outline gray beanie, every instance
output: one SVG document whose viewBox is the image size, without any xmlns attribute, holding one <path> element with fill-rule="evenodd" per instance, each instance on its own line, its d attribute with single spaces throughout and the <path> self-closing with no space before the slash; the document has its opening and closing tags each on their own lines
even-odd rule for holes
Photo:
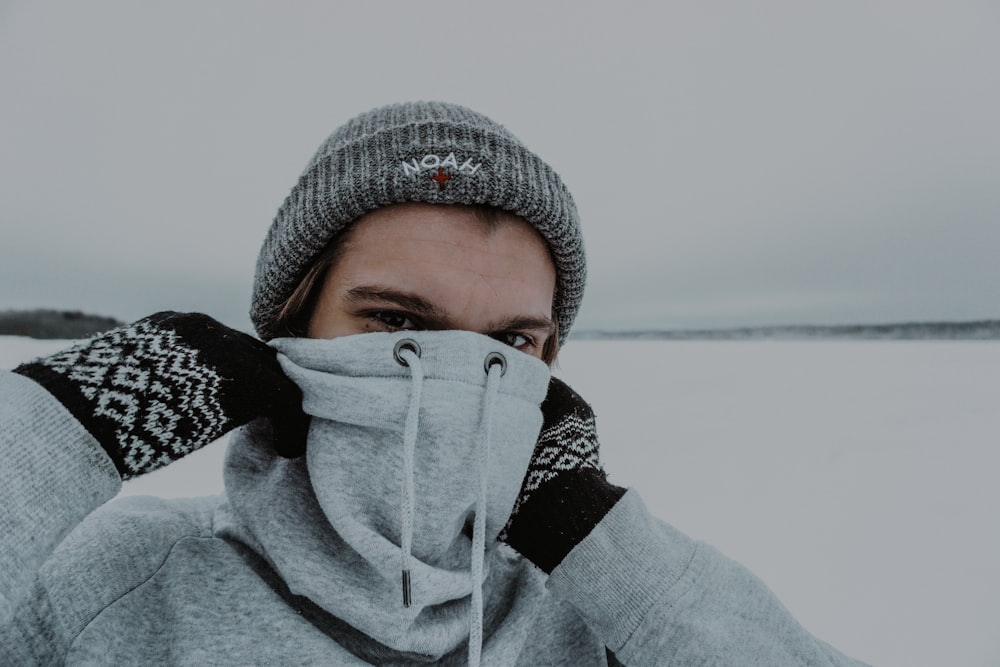
<svg viewBox="0 0 1000 667">
<path fill-rule="evenodd" d="M 349 224 L 369 211 L 394 203 L 409 202 L 486 205 L 506 210 L 533 225 L 547 242 L 555 264 L 557 278 L 554 312 L 562 339 L 568 334 L 582 299 L 585 280 L 585 258 L 577 211 L 570 193 L 554 171 L 507 130 L 484 115 L 457 105 L 435 102 L 417 102 L 386 106 L 361 114 L 337 129 L 320 147 L 279 210 L 267 234 L 257 262 L 250 315 L 257 332 L 265 341 L 278 335 L 274 328 L 281 309 L 323 247 Z"/>
</svg>

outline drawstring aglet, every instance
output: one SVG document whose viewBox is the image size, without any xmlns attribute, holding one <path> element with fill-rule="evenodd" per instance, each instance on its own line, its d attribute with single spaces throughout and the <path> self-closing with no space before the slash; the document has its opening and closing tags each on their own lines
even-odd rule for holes
<svg viewBox="0 0 1000 667">
<path fill-rule="evenodd" d="M 402 585 L 403 605 L 405 608 L 409 608 L 411 604 L 411 587 L 410 570 L 406 569 L 402 569 Z"/>
</svg>

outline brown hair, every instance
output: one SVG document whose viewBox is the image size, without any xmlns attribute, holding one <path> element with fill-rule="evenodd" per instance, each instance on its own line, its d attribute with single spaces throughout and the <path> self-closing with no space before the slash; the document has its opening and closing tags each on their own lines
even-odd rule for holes
<svg viewBox="0 0 1000 667">
<path fill-rule="evenodd" d="M 309 322 L 315 309 L 316 303 L 330 269 L 337 263 L 347 247 L 350 235 L 357 219 L 333 237 L 308 267 L 292 293 L 282 305 L 273 330 L 273 336 L 305 337 L 307 333 Z M 473 205 L 453 204 L 470 210 L 478 222 L 483 223 L 490 232 L 499 227 L 510 214 L 499 208 L 483 205 Z M 542 360 L 551 366 L 555 361 L 559 347 L 558 327 L 554 322 L 554 329 L 542 348 Z"/>
</svg>

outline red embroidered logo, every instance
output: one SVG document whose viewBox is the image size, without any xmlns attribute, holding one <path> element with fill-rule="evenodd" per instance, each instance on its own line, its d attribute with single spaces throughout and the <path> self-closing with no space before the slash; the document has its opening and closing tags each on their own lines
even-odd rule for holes
<svg viewBox="0 0 1000 667">
<path fill-rule="evenodd" d="M 437 182 L 440 190 L 444 190 L 446 182 L 453 177 L 444 173 L 444 167 L 437 167 L 437 174 L 429 177 L 433 181 Z"/>
</svg>

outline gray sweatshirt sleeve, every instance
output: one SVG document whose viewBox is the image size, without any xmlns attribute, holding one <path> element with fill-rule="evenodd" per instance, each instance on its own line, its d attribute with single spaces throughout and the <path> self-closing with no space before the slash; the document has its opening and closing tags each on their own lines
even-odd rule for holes
<svg viewBox="0 0 1000 667">
<path fill-rule="evenodd" d="M 805 631 L 757 576 L 712 548 L 693 540 L 649 514 L 637 493 L 631 489 L 552 573 L 547 584 L 554 594 L 572 604 L 624 665 L 670 665 L 675 667 L 710 665 L 715 667 L 862 666 Z"/>
<path fill-rule="evenodd" d="M 115 495 L 121 487 L 121 479 L 110 459 L 96 441 L 64 407 L 42 387 L 31 380 L 10 372 L 0 371 L 0 624 L 9 623 L 19 599 L 27 595 L 39 568 L 67 533 L 95 509 Z"/>
</svg>

